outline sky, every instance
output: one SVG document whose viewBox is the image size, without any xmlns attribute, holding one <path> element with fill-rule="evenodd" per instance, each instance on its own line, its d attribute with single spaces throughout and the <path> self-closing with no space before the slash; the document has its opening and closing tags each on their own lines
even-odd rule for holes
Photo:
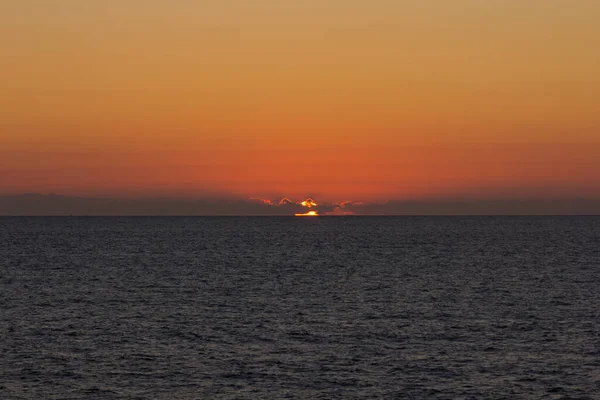
<svg viewBox="0 0 600 400">
<path fill-rule="evenodd" d="M 0 196 L 47 192 L 80 197 L 140 198 L 159 197 L 189 198 L 224 197 L 302 200 L 309 196 L 327 202 L 441 201 L 445 199 L 600 199 L 600 2 L 596 0 L 366 0 L 206 0 L 190 1 L 144 0 L 0 0 Z"/>
</svg>

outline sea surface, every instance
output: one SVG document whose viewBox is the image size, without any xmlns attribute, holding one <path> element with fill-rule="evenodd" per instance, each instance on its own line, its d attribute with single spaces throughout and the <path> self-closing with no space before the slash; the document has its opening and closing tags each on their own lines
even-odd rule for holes
<svg viewBox="0 0 600 400">
<path fill-rule="evenodd" d="M 556 399 L 600 399 L 600 217 L 422 217 L 236 218 L 70 218 L 0 218 L 0 399 Z"/>
</svg>

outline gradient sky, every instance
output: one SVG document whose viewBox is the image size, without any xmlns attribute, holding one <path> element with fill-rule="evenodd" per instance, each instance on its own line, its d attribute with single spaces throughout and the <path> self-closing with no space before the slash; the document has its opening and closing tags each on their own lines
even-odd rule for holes
<svg viewBox="0 0 600 400">
<path fill-rule="evenodd" d="M 218 193 L 255 197 L 314 197 L 328 201 L 439 198 L 600 197 L 600 0 L 368 0 L 214 0 L 182 1 L 152 0 L 0 0 L 0 194 L 44 192 L 89 196 L 195 196 Z"/>
</svg>

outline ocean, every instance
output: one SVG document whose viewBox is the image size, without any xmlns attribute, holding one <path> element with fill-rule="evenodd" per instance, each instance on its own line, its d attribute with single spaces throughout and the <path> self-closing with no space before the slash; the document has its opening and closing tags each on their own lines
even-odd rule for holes
<svg viewBox="0 0 600 400">
<path fill-rule="evenodd" d="M 600 399 L 600 217 L 285 217 L 93 218 L 66 217 L 62 218 L 0 218 L 0 399 L 566 399 Z"/>
</svg>

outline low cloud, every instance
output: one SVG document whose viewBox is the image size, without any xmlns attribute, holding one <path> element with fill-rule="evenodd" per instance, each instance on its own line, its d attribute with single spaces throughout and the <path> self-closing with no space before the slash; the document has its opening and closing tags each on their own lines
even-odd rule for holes
<svg viewBox="0 0 600 400">
<path fill-rule="evenodd" d="M 0 196 L 0 215 L 9 216 L 54 216 L 77 215 L 101 216 L 112 215 L 150 216 L 154 215 L 177 216 L 226 216 L 230 215 L 255 216 L 291 216 L 312 211 L 324 216 L 373 215 L 600 215 L 600 199 L 586 199 L 582 198 L 560 199 L 470 200 L 391 201 L 379 203 L 372 203 L 345 201 L 330 203 L 322 203 L 315 199 L 292 200 L 285 197 L 279 200 L 212 197 L 197 199 L 180 199 L 158 198 L 132 199 L 88 198 L 54 195 L 32 194 Z"/>
</svg>

